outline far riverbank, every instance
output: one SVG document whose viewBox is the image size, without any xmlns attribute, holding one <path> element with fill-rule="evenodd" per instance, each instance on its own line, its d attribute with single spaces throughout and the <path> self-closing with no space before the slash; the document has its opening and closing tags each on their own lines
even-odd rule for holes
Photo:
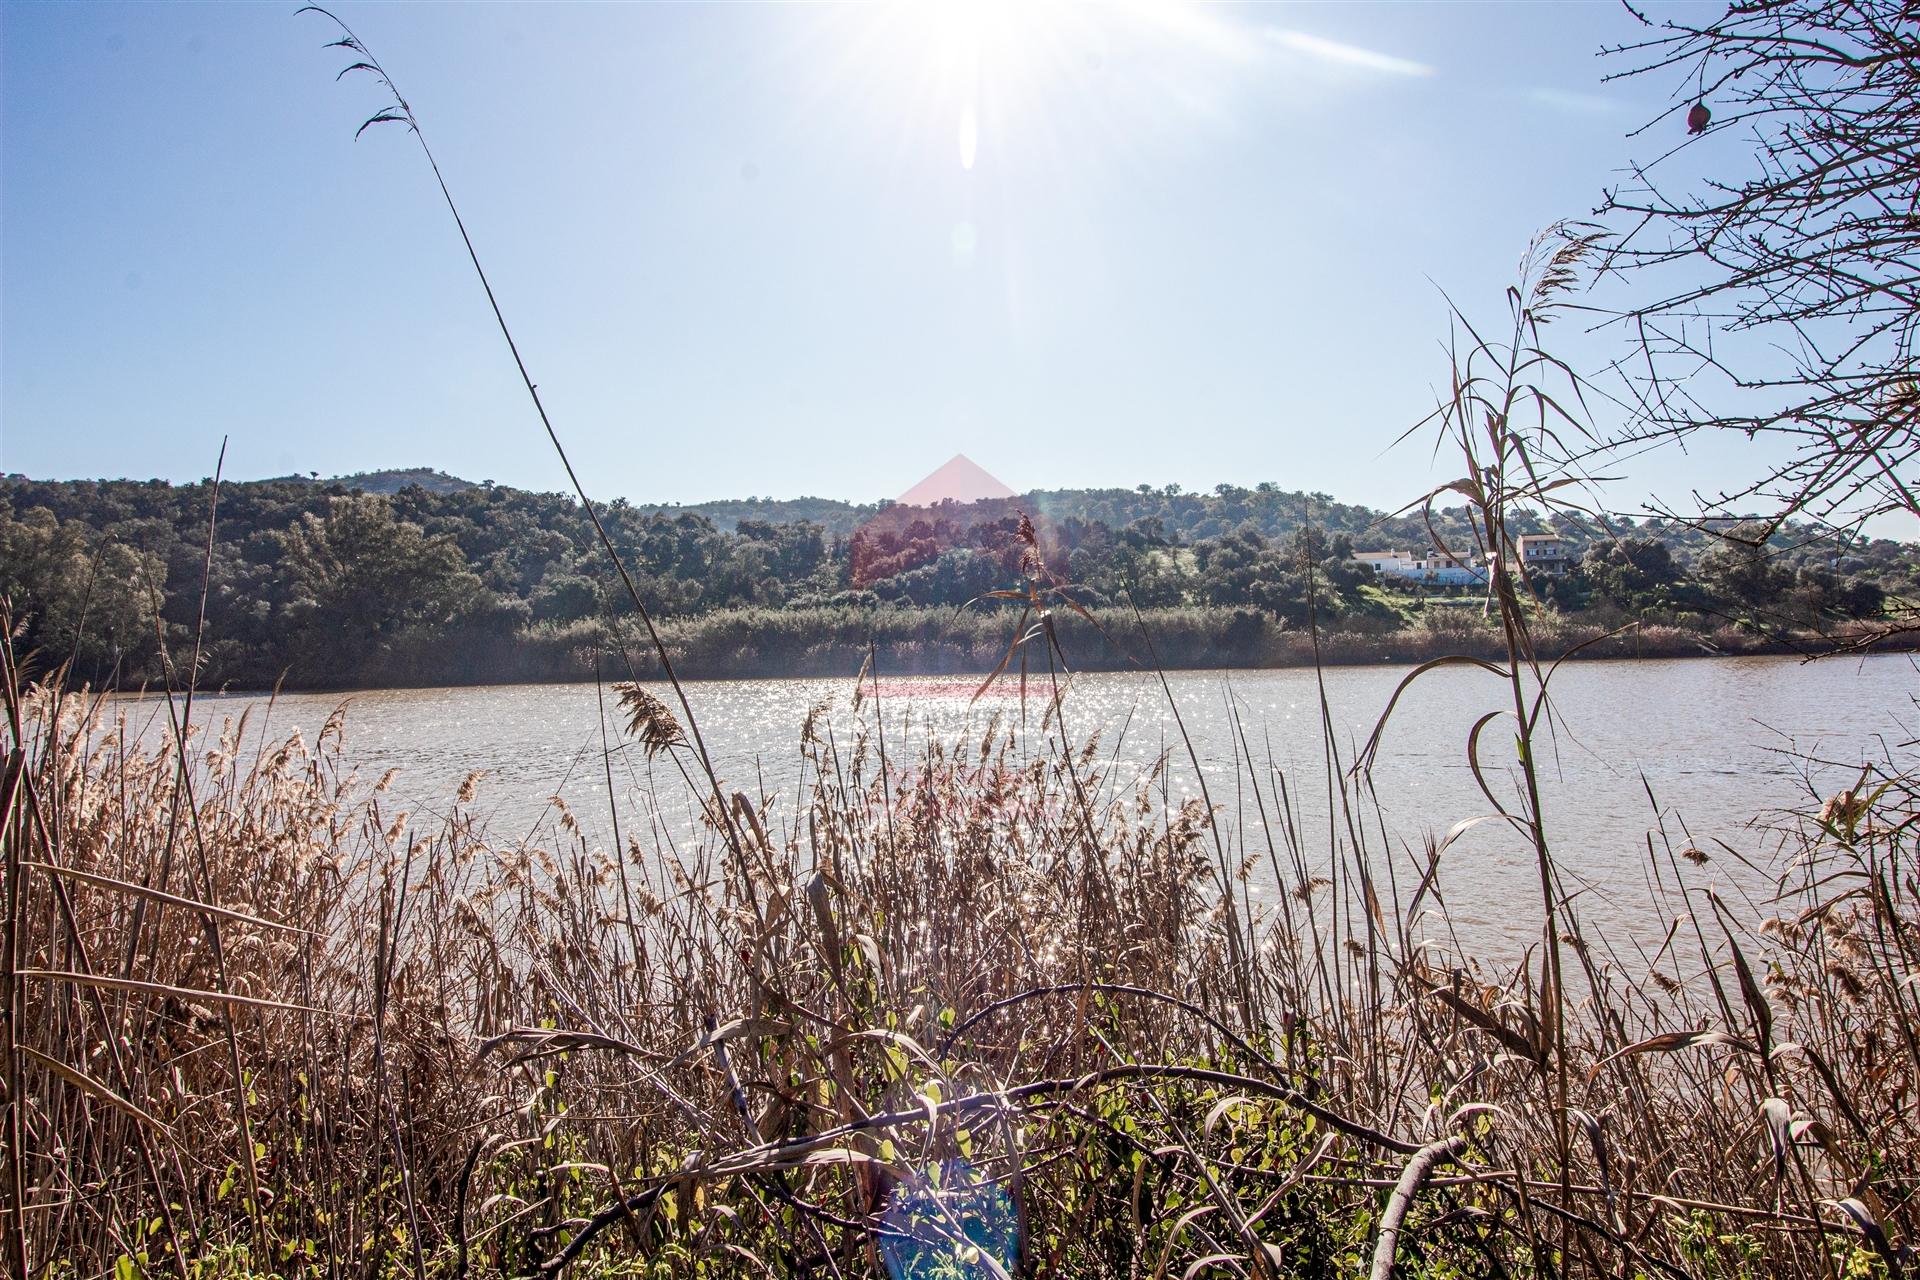
<svg viewBox="0 0 1920 1280">
<path fill-rule="evenodd" d="M 909 609 L 860 612 L 846 609 L 734 610 L 658 622 L 677 675 L 688 681 L 844 677 L 858 671 L 871 654 L 876 670 L 888 675 L 982 677 L 1000 665 L 1021 632 L 1018 610 Z M 1453 654 L 1503 661 L 1507 652 L 1500 632 L 1474 609 L 1430 610 L 1422 626 L 1313 632 L 1290 627 L 1256 609 L 1176 608 L 1130 613 L 1106 609 L 1088 618 L 1063 610 L 1052 615 L 1066 668 L 1083 672 L 1255 670 L 1418 663 Z M 582 623 L 558 628 L 535 628 L 458 645 L 396 646 L 353 673 L 308 674 L 297 667 L 275 673 L 206 671 L 201 686 L 234 692 L 261 690 L 332 691 L 573 683 L 595 679 L 658 678 L 660 661 L 635 627 Z M 1533 629 L 1540 660 L 1784 656 L 1812 657 L 1840 652 L 1909 652 L 1920 648 L 1920 631 L 1874 639 L 1865 625 L 1831 632 L 1761 635 L 1731 624 L 1708 631 L 1645 622 L 1617 626 L 1550 619 Z M 1046 644 L 1029 616 L 1025 641 L 1014 651 L 1006 669 L 1047 670 Z"/>
</svg>

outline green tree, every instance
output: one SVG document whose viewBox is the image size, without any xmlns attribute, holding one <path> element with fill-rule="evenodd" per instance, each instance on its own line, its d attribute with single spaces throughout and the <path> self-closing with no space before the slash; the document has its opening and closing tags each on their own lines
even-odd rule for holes
<svg viewBox="0 0 1920 1280">
<path fill-rule="evenodd" d="M 488 612 L 495 600 L 469 566 L 452 536 L 428 536 L 418 525 L 395 519 L 390 500 L 378 495 L 356 495 L 332 499 L 324 515 L 305 514 L 283 534 L 284 564 L 294 589 L 289 615 L 302 629 L 301 659 L 314 666 L 314 674 L 344 675 L 377 668 L 401 646 L 429 640 Z"/>
<path fill-rule="evenodd" d="M 1716 546 L 1702 558 L 1699 573 L 1702 586 L 1728 604 L 1754 611 L 1768 611 L 1780 605 L 1782 595 L 1793 583 L 1793 574 L 1775 562 L 1769 547 L 1767 526 L 1762 522 L 1745 522 L 1728 531 Z"/>
<path fill-rule="evenodd" d="M 164 591 L 166 574 L 161 558 L 101 535 L 77 520 L 61 521 L 46 507 L 35 507 L 17 520 L 0 510 L 0 595 L 9 601 L 17 623 L 24 626 L 23 650 L 36 654 L 43 669 L 71 659 L 81 678 L 105 680 L 123 660 L 137 672 L 155 650 L 154 607 Z"/>
<path fill-rule="evenodd" d="M 1595 600 L 1631 611 L 1664 608 L 1669 604 L 1668 589 L 1680 580 L 1680 573 L 1667 546 L 1654 538 L 1627 537 L 1593 544 L 1585 550 L 1579 565 L 1579 575 Z"/>
</svg>

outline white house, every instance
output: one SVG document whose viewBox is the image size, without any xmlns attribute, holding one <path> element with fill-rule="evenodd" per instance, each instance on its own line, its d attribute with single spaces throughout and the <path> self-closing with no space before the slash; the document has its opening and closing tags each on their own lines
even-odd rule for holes
<svg viewBox="0 0 1920 1280">
<path fill-rule="evenodd" d="M 1483 568 L 1457 563 L 1437 548 L 1431 548 L 1425 558 L 1420 558 L 1405 550 L 1356 551 L 1351 557 L 1356 561 L 1367 564 L 1381 574 L 1427 585 L 1467 586 L 1484 584 L 1487 579 Z"/>
<path fill-rule="evenodd" d="M 1410 576 L 1412 572 L 1413 559 L 1408 552 L 1392 550 L 1390 551 L 1355 551 L 1351 557 L 1355 560 L 1370 565 L 1376 572 Z"/>
</svg>

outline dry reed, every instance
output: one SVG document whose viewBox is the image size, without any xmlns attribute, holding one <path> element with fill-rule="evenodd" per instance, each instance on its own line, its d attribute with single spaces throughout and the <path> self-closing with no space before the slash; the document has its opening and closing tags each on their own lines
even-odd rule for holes
<svg viewBox="0 0 1920 1280">
<path fill-rule="evenodd" d="M 1218 871 L 1206 806 L 1176 797 L 1169 760 L 1141 776 L 1004 727 L 882 767 L 873 704 L 802 726 L 809 778 L 799 803 L 732 795 L 737 850 L 708 802 L 700 840 L 601 851 L 564 814 L 539 845 L 491 845 L 464 802 L 420 824 L 348 772 L 338 726 L 266 747 L 241 724 L 191 733 L 186 771 L 172 742 L 141 749 L 105 705 L 33 686 L 13 698 L 6 789 L 10 999 L 19 1012 L 6 1160 L 24 1193 L 7 1225 L 34 1274 L 582 1273 L 901 1275 L 1341 1274 L 1374 1264 L 1374 1274 L 1795 1275 L 1901 1266 L 1916 1165 L 1915 788 L 1879 771 L 1813 817 L 1775 915 L 1750 921 L 1690 880 L 1679 851 L 1656 850 L 1676 910 L 1668 945 L 1638 972 L 1573 934 L 1579 998 L 1556 1003 L 1538 989 L 1538 968 L 1438 967 L 1419 939 L 1434 936 L 1438 871 L 1389 916 L 1379 860 L 1356 848 L 1327 870 L 1283 836 L 1296 822 L 1275 776 L 1263 780 L 1280 837 L 1266 852 L 1289 895 L 1263 915 Z M 1547 1079 L 1569 1079 L 1563 1148 Z M 239 1079 L 221 1045 L 229 1024 L 239 1049 Z"/>
</svg>

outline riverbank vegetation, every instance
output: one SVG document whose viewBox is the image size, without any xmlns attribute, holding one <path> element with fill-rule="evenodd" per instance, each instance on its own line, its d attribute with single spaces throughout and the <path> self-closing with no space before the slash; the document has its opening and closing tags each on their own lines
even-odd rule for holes
<svg viewBox="0 0 1920 1280">
<path fill-rule="evenodd" d="M 1479 651 L 1499 645 L 1498 628 L 1485 617 L 1485 587 L 1424 588 L 1352 560 L 1355 547 L 1426 548 L 1435 538 L 1418 514 L 1395 517 L 1309 495 L 1222 486 L 1213 493 L 1064 491 L 952 507 L 868 512 L 852 527 L 743 518 L 727 529 L 704 511 L 650 511 L 615 501 L 597 513 L 688 673 L 703 677 L 850 673 L 874 645 L 895 671 L 981 672 L 997 660 L 1007 622 L 989 595 L 1020 580 L 1019 516 L 1033 511 L 1045 560 L 1100 624 L 1074 652 L 1087 670 L 1137 666 L 1143 618 L 1166 666 L 1197 667 L 1300 665 L 1318 654 L 1325 661 L 1422 660 L 1446 637 Z M 625 648 L 623 588 L 576 499 L 410 476 L 391 494 L 297 480 L 221 484 L 216 518 L 212 484 L 0 480 L 0 590 L 14 602 L 27 650 L 45 667 L 68 661 L 80 678 L 133 684 L 158 672 L 162 649 L 201 649 L 205 684 L 246 689 L 586 679 L 594 651 Z M 1920 556 L 1909 543 L 1841 538 L 1805 527 L 1704 529 L 1672 522 L 1603 526 L 1570 513 L 1515 512 L 1513 535 L 1557 531 L 1581 552 L 1568 575 L 1534 582 L 1537 602 L 1567 646 L 1636 623 L 1639 634 L 1607 643 L 1613 655 L 1812 651 L 1847 641 L 1920 598 Z M 1466 560 L 1475 544 L 1460 507 L 1435 518 L 1438 536 Z M 360 477 L 361 483 L 390 488 L 394 477 Z"/>
</svg>

